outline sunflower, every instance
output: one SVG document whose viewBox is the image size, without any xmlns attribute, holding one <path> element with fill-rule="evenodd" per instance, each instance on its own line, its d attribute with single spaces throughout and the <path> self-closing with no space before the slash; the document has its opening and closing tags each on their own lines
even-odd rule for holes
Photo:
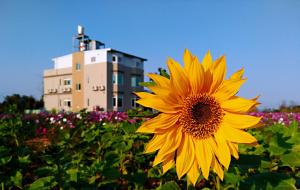
<svg viewBox="0 0 300 190">
<path fill-rule="evenodd" d="M 158 152 L 153 162 L 153 166 L 162 163 L 163 173 L 167 172 L 171 168 L 175 166 L 178 177 L 180 180 L 186 173 L 189 181 L 195 185 L 201 172 L 205 179 L 207 179 L 211 168 L 223 181 L 225 168 L 227 170 L 230 164 L 231 159 L 231 155 L 237 159 L 239 158 L 238 151 L 238 143 L 249 144 L 256 144 L 256 138 L 243 130 L 259 126 L 261 118 L 248 115 L 247 113 L 258 105 L 257 98 L 249 99 L 242 98 L 236 95 L 240 87 L 246 80 L 243 76 L 244 69 L 239 70 L 229 77 L 229 79 L 225 79 L 226 71 L 226 64 L 225 55 L 213 61 L 209 51 L 201 62 L 187 50 L 185 50 L 184 57 L 184 67 L 169 57 L 167 64 L 170 74 L 170 79 L 156 74 L 148 74 L 147 76 L 153 80 L 156 85 L 147 87 L 154 93 L 140 92 L 135 93 L 141 98 L 137 101 L 140 105 L 152 108 L 159 111 L 159 115 L 143 123 L 136 132 L 145 133 L 153 133 L 154 135 L 150 142 L 145 146 L 145 153 Z"/>
</svg>

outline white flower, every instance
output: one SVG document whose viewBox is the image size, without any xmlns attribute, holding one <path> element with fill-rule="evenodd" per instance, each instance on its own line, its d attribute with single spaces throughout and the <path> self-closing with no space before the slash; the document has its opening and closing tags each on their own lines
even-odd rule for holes
<svg viewBox="0 0 300 190">
<path fill-rule="evenodd" d="M 116 120 L 119 118 L 116 116 L 115 119 Z"/>
<path fill-rule="evenodd" d="M 65 118 L 63 118 L 63 122 L 67 122 L 67 119 Z"/>
<path fill-rule="evenodd" d="M 63 126 L 61 126 L 60 129 L 63 130 Z"/>
<path fill-rule="evenodd" d="M 53 117 L 50 118 L 50 122 L 51 124 L 55 123 L 55 121 Z"/>
<path fill-rule="evenodd" d="M 79 119 L 82 119 L 81 115 L 79 113 L 75 116 Z"/>
<path fill-rule="evenodd" d="M 105 121 L 103 124 L 104 125 L 106 125 Z"/>
</svg>

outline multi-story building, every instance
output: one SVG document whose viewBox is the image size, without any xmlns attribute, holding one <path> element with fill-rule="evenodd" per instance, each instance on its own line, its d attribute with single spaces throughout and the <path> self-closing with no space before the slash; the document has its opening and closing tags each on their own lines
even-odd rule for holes
<svg viewBox="0 0 300 190">
<path fill-rule="evenodd" d="M 54 65 L 54 69 L 44 70 L 44 95 L 45 109 L 50 110 L 52 109 L 70 111 L 77 111 L 85 108 L 91 111 L 96 105 L 102 108 L 106 111 L 124 111 L 138 106 L 135 102 L 137 98 L 133 93 L 135 91 L 142 91 L 144 88 L 138 85 L 139 82 L 143 82 L 144 74 L 143 66 L 146 59 L 116 50 L 109 48 L 105 48 L 103 43 L 95 40 L 91 40 L 84 33 L 83 27 L 78 26 L 78 34 L 76 38 L 79 42 L 79 46 L 77 52 L 59 57 L 53 58 Z"/>
</svg>

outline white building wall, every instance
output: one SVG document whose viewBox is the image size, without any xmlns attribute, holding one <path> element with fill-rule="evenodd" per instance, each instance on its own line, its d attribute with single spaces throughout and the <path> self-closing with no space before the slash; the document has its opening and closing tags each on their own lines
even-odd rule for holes
<svg viewBox="0 0 300 190">
<path fill-rule="evenodd" d="M 65 68 L 72 67 L 72 54 L 69 54 L 64 56 L 53 58 L 52 60 L 54 63 L 54 69 L 60 69 Z"/>
<path fill-rule="evenodd" d="M 93 50 L 85 51 L 84 54 L 84 60 L 85 64 L 89 64 L 100 63 L 107 62 L 107 50 L 109 49 L 99 49 L 97 50 Z M 94 60 L 91 59 L 94 58 Z"/>
</svg>

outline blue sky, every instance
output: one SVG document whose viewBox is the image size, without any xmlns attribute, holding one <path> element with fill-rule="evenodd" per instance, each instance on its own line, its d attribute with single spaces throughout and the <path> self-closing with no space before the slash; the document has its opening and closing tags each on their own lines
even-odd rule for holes
<svg viewBox="0 0 300 190">
<path fill-rule="evenodd" d="M 154 72 L 159 67 L 165 67 L 167 56 L 182 62 L 182 55 L 185 48 L 202 58 L 206 51 L 210 50 L 214 58 L 225 54 L 227 59 L 228 75 L 242 67 L 245 67 L 245 76 L 249 78 L 238 94 L 250 98 L 260 94 L 262 107 L 276 107 L 284 100 L 288 102 L 293 101 L 300 104 L 300 85 L 298 84 L 300 71 L 300 0 L 280 0 L 210 1 L 184 0 L 178 1 L 145 1 L 138 0 L 118 1 L 64 1 L 0 0 L 0 66 L 0 101 L 4 96 L 14 93 L 18 93 L 40 97 L 42 93 L 42 74 L 44 69 L 53 68 L 51 58 L 72 53 L 72 35 L 76 33 L 77 24 L 85 25 L 86 33 L 92 38 L 105 42 L 106 46 L 147 58 L 149 62 L 145 63 L 145 72 Z"/>
</svg>

